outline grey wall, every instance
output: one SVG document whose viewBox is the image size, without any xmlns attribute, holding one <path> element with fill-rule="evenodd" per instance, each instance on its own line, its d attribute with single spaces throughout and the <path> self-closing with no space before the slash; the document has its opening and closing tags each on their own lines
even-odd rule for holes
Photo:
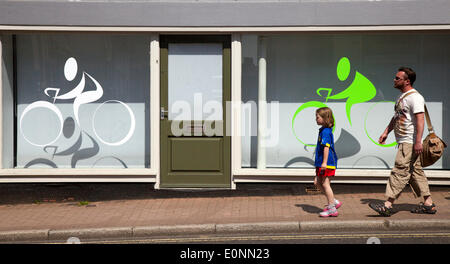
<svg viewBox="0 0 450 264">
<path fill-rule="evenodd" d="M 444 0 L 383 0 L 379 1 L 359 0 L 327 0 L 313 1 L 309 0 L 287 1 L 233 1 L 229 0 L 213 1 L 133 1 L 129 0 L 105 1 L 64 1 L 60 0 L 46 1 L 0 1 L 0 25 L 95 26 L 326 26 L 391 25 L 415 25 L 450 24 L 450 1 Z"/>
</svg>

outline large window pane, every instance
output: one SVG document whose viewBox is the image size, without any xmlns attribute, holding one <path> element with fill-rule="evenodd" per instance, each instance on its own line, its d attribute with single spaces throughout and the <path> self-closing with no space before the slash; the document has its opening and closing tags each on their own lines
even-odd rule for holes
<svg viewBox="0 0 450 264">
<path fill-rule="evenodd" d="M 412 67 L 417 72 L 417 79 L 413 86 L 425 97 L 435 130 L 446 142 L 450 142 L 450 126 L 442 120 L 447 120 L 450 113 L 449 103 L 450 95 L 447 91 L 450 84 L 450 54 L 447 48 L 450 44 L 450 32 L 422 33 L 313 33 L 274 35 L 267 36 L 267 103 L 279 103 L 279 112 L 272 114 L 268 110 L 268 119 L 273 118 L 277 119 L 279 134 L 276 144 L 269 145 L 266 150 L 267 167 L 309 168 L 313 166 L 314 148 L 319 128 L 315 122 L 314 113 L 318 106 L 327 105 L 334 111 L 336 126 L 334 133 L 339 168 L 389 168 L 393 166 L 396 151 L 393 131 L 387 141 L 391 146 L 379 146 L 376 142 L 388 124 L 393 114 L 393 103 L 400 94 L 393 86 L 393 77 L 400 66 Z M 245 35 L 242 39 L 243 55 L 242 94 L 244 102 L 258 101 L 258 35 Z M 256 137 L 244 132 L 242 160 L 243 167 L 256 167 L 257 147 Z M 450 156 L 445 152 L 445 156 L 430 168 L 450 169 Z M 242 123 L 247 124 L 255 121 L 246 119 Z M 298 113 L 294 115 L 301 106 L 306 107 Z M 269 131 L 276 128 L 269 123 Z M 424 137 L 429 133 L 425 128 Z"/>
<path fill-rule="evenodd" d="M 171 43 L 169 46 L 168 65 L 169 69 L 169 85 L 168 89 L 169 115 L 169 120 L 222 120 L 222 45 L 213 43 L 201 44 L 203 43 L 175 44 Z M 212 114 L 206 113 L 207 107 L 218 106 Z"/>
<path fill-rule="evenodd" d="M 28 35 L 16 36 L 17 71 L 17 167 L 93 168 L 130 168 L 149 167 L 149 101 L 150 66 L 149 61 L 149 37 L 141 35 L 56 34 Z"/>
</svg>

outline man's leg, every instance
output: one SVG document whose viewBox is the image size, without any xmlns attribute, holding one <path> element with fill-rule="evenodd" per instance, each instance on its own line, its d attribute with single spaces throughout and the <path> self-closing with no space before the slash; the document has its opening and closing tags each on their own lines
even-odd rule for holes
<svg viewBox="0 0 450 264">
<path fill-rule="evenodd" d="M 414 154 L 412 162 L 413 164 L 412 169 L 412 173 L 410 183 L 416 197 L 422 196 L 425 202 L 417 208 L 411 211 L 414 213 L 422 213 L 435 214 L 437 211 L 435 206 L 432 200 L 428 182 L 425 174 L 421 165 L 420 157 L 416 157 Z"/>
<path fill-rule="evenodd" d="M 431 198 L 431 195 L 428 182 L 425 174 L 421 165 L 421 161 L 420 158 L 414 155 L 412 162 L 413 162 L 412 169 L 412 173 L 410 181 L 410 184 L 412 188 L 413 192 L 416 197 L 423 197 L 424 201 L 424 205 L 431 206 L 433 202 Z"/>
<path fill-rule="evenodd" d="M 406 185 L 410 180 L 411 175 L 410 170 L 411 160 L 413 149 L 412 144 L 405 143 L 401 143 L 398 145 L 398 149 L 395 161 L 395 165 L 391 172 L 386 188 L 386 192 L 385 194 L 387 198 L 385 202 L 386 207 L 390 208 L 394 202 L 400 195 Z"/>
</svg>

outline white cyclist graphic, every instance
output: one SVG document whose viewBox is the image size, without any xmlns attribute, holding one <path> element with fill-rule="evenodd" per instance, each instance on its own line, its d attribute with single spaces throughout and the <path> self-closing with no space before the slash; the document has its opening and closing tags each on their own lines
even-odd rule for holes
<svg viewBox="0 0 450 264">
<path fill-rule="evenodd" d="M 53 102 L 43 101 L 37 101 L 32 103 L 25 108 L 22 113 L 19 120 L 19 127 L 22 135 L 25 140 L 32 145 L 38 147 L 44 147 L 45 153 L 50 148 L 54 149 L 53 156 L 65 156 L 72 155 L 72 159 L 71 166 L 74 168 L 79 160 L 92 157 L 99 153 L 99 147 L 94 138 L 81 128 L 80 124 L 79 110 L 82 105 L 97 102 L 103 96 L 104 90 L 100 83 L 89 74 L 83 71 L 80 82 L 73 89 L 66 93 L 60 95 L 60 88 L 55 88 L 49 87 L 44 90 L 45 95 L 53 99 Z M 136 122 L 134 114 L 130 107 L 126 104 L 118 100 L 109 100 L 100 104 L 94 111 L 92 121 L 92 130 L 99 141 L 108 146 L 119 146 L 125 144 L 133 135 L 135 130 Z M 107 103 L 117 103 L 123 106 L 127 110 L 130 120 L 130 126 L 126 135 L 122 138 L 113 142 L 108 141 L 99 136 L 95 128 L 94 122 L 97 113 L 100 108 Z M 34 142 L 26 136 L 22 128 L 22 123 L 27 113 L 38 108 L 44 108 L 49 110 L 56 115 L 59 123 L 59 129 L 56 137 L 49 142 L 41 143 Z M 76 143 L 68 149 L 57 152 L 57 146 L 51 146 L 63 135 L 63 126 L 73 120 L 70 116 L 64 122 L 63 116 L 60 110 L 55 104 L 56 100 L 73 100 L 73 114 L 76 124 L 82 131 Z M 64 68 L 64 75 L 67 81 L 73 81 L 78 73 L 78 65 L 76 59 L 72 57 L 66 60 Z M 40 163 L 46 164 L 52 167 L 57 167 L 53 161 L 46 159 L 39 158 L 31 161 L 24 167 L 28 167 Z M 81 149 L 82 133 L 89 137 L 94 147 Z M 91 91 L 85 91 L 86 83 L 86 78 L 89 78 L 95 86 L 95 90 Z M 118 160 L 126 168 L 126 163 L 115 157 L 111 157 Z"/>
</svg>

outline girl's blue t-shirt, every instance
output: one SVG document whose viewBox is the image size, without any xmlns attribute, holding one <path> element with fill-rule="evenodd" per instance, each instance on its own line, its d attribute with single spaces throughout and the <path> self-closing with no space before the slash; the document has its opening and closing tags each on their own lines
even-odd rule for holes
<svg viewBox="0 0 450 264">
<path fill-rule="evenodd" d="M 315 154 L 315 167 L 321 167 L 323 161 L 324 147 L 327 146 L 330 148 L 328 157 L 327 166 L 328 169 L 336 169 L 337 167 L 337 160 L 338 160 L 334 147 L 334 139 L 332 131 L 332 129 L 327 127 L 321 127 L 319 130 L 319 134 L 316 147 Z"/>
</svg>

